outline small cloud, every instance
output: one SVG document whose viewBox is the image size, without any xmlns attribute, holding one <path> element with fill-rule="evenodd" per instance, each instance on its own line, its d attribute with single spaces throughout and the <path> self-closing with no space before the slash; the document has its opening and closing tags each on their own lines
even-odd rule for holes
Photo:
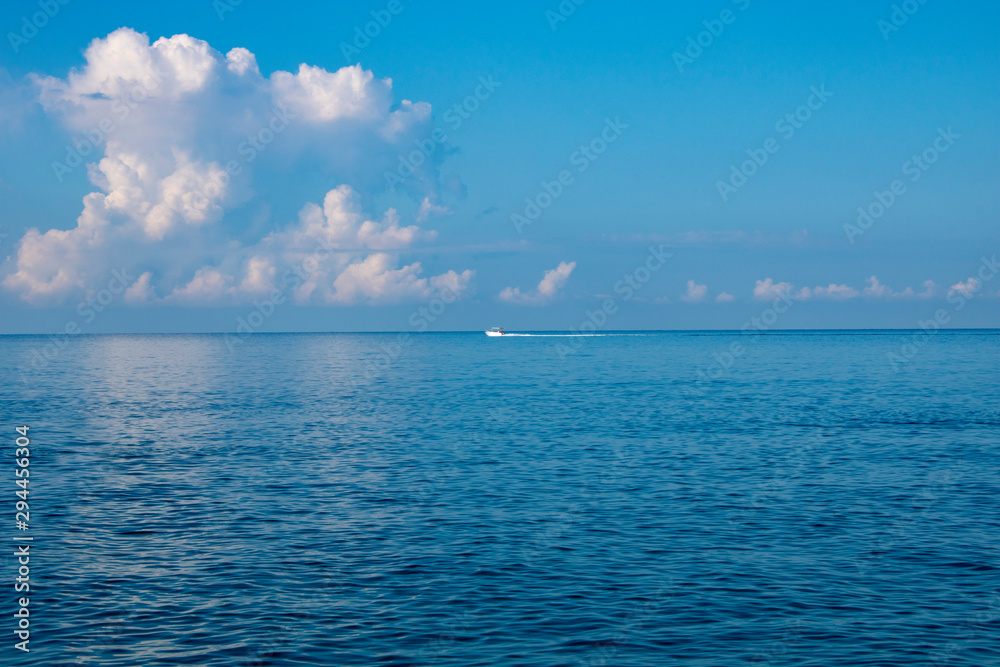
<svg viewBox="0 0 1000 667">
<path fill-rule="evenodd" d="M 757 280 L 753 292 L 756 299 L 764 301 L 780 298 L 792 292 L 794 287 L 791 283 L 785 282 L 774 283 L 773 279 L 767 278 L 764 280 Z"/>
<path fill-rule="evenodd" d="M 654 298 L 653 303 L 658 304 L 667 304 L 671 303 L 670 297 L 662 296 L 661 297 Z"/>
<path fill-rule="evenodd" d="M 508 287 L 501 291 L 498 296 L 499 300 L 508 303 L 524 305 L 542 305 L 555 299 L 576 266 L 575 262 L 561 262 L 556 268 L 546 272 L 536 288 L 523 294 L 518 287 Z"/>
<path fill-rule="evenodd" d="M 722 292 L 716 296 L 715 301 L 718 303 L 729 303 L 735 301 L 735 296 L 726 292 Z"/>
<path fill-rule="evenodd" d="M 812 290 L 812 295 L 816 298 L 827 298 L 837 300 L 845 300 L 854 298 L 859 296 L 859 292 L 855 289 L 845 284 L 831 284 L 826 287 L 818 286 Z"/>
<path fill-rule="evenodd" d="M 907 287 L 901 291 L 896 291 L 885 285 L 880 282 L 877 277 L 873 275 L 867 278 L 867 284 L 862 293 L 865 298 L 873 298 L 905 299 L 920 298 L 930 298 L 934 293 L 934 281 L 928 280 L 923 283 L 925 290 L 920 293 L 916 293 L 912 287 Z"/>
<path fill-rule="evenodd" d="M 425 197 L 420 206 L 416 218 L 417 222 L 424 222 L 432 216 L 439 217 L 452 214 L 453 212 L 450 208 L 432 203 L 429 197 Z"/>
<path fill-rule="evenodd" d="M 979 280 L 970 277 L 964 282 L 961 281 L 953 285 L 949 289 L 949 296 L 955 294 L 961 294 L 966 297 L 970 297 L 980 289 L 981 285 Z"/>
<path fill-rule="evenodd" d="M 698 284 L 693 280 L 688 280 L 686 293 L 681 296 L 681 300 L 686 302 L 693 303 L 704 301 L 708 290 L 706 285 L 702 284 Z"/>
<path fill-rule="evenodd" d="M 808 300 L 814 298 L 820 299 L 847 300 L 859 296 L 859 292 L 855 289 L 845 284 L 836 284 L 832 283 L 825 287 L 821 286 L 817 286 L 813 288 L 804 287 L 794 294 L 794 298 L 801 300 Z"/>
<path fill-rule="evenodd" d="M 867 278 L 868 285 L 863 289 L 863 295 L 868 298 L 883 298 L 891 296 L 895 294 L 888 286 L 881 284 L 876 276 L 873 275 Z"/>
</svg>

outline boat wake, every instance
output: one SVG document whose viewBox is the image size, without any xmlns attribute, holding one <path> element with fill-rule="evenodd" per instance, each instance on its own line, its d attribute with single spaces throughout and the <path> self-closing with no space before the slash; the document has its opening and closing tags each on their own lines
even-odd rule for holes
<svg viewBox="0 0 1000 667">
<path fill-rule="evenodd" d="M 504 333 L 502 337 L 588 337 L 621 336 L 647 336 L 652 334 L 640 333 L 554 333 L 550 334 L 522 333 Z"/>
</svg>

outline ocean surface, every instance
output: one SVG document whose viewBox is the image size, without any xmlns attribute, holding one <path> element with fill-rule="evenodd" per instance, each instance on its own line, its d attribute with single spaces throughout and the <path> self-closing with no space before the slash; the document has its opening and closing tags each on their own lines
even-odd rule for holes
<svg viewBox="0 0 1000 667">
<path fill-rule="evenodd" d="M 13 458 L 17 425 L 30 426 L 30 528 L 15 529 L 14 461 L 6 465 L 7 549 L 0 562 L 5 585 L 0 663 L 52 665 L 622 665 L 999 665 L 1000 656 L 1000 331 L 943 332 L 659 333 L 489 338 L 476 334 L 256 334 L 236 342 L 219 335 L 0 336 L 3 449 Z M 30 654 L 15 650 L 15 540 L 31 535 Z"/>
</svg>

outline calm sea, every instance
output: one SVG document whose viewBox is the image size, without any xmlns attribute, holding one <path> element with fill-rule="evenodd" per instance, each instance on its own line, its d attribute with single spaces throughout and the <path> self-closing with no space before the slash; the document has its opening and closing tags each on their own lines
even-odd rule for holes
<svg viewBox="0 0 1000 667">
<path fill-rule="evenodd" d="M 80 665 L 997 665 L 1000 659 L 1000 331 L 935 333 L 815 332 L 750 335 L 700 332 L 491 338 L 476 334 L 258 334 L 231 345 L 217 335 L 82 336 L 63 341 L 31 336 L 0 336 L 3 448 L 13 458 L 17 425 L 30 426 L 30 529 L 15 529 L 15 463 L 6 465 L 7 547 L 0 563 L 5 590 L 0 663 Z M 30 654 L 16 651 L 15 538 L 30 536 Z"/>
</svg>

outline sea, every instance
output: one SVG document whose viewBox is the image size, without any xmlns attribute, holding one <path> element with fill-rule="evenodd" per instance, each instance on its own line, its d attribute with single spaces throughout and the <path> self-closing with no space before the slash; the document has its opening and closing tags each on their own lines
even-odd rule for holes
<svg viewBox="0 0 1000 667">
<path fill-rule="evenodd" d="M 1000 330 L 959 331 L 603 332 L 582 337 L 553 331 L 490 339 L 482 333 L 253 334 L 237 339 L 220 335 L 0 336 L 0 438 L 5 452 L 3 584 L 0 663 L 14 665 L 215 665 L 456 666 L 1000 665 Z"/>
</svg>

